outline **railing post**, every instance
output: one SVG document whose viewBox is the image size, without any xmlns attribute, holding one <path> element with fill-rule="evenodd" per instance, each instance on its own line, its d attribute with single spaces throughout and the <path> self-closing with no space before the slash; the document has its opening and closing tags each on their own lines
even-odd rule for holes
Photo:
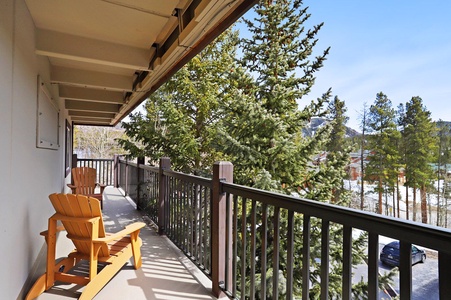
<svg viewBox="0 0 451 300">
<path fill-rule="evenodd" d="M 137 205 L 137 209 L 138 211 L 140 207 L 141 195 L 142 182 L 144 178 L 143 173 L 140 167 L 140 166 L 145 164 L 145 160 L 144 157 L 138 157 L 137 160 L 137 195 L 136 199 Z"/>
<path fill-rule="evenodd" d="M 158 233 L 162 236 L 165 232 L 165 223 L 166 209 L 168 209 L 168 199 L 167 195 L 168 187 L 168 182 L 166 177 L 163 172 L 171 168 L 171 162 L 169 157 L 160 157 L 159 172 L 159 192 L 158 215 Z"/>
<path fill-rule="evenodd" d="M 128 177 L 129 179 L 128 170 L 129 168 L 128 163 L 128 159 L 126 156 L 125 161 L 125 179 L 124 188 L 125 196 L 129 195 L 128 194 Z"/>
<path fill-rule="evenodd" d="M 212 290 L 215 297 L 219 298 L 226 295 L 222 292 L 221 286 L 226 280 L 226 268 L 231 269 L 231 263 L 230 258 L 226 266 L 226 260 L 225 251 L 226 247 L 231 247 L 231 245 L 226 245 L 227 240 L 231 241 L 231 239 L 227 239 L 226 234 L 228 232 L 232 232 L 226 230 L 226 216 L 227 214 L 231 215 L 231 205 L 228 212 L 226 208 L 226 194 L 221 191 L 221 181 L 225 181 L 229 183 L 233 183 L 233 165 L 229 162 L 215 162 L 213 168 L 212 207 L 211 222 L 212 226 L 211 237 L 211 253 L 212 263 L 211 267 L 212 275 Z M 231 278 L 226 281 L 231 283 Z"/>
<path fill-rule="evenodd" d="M 120 156 L 116 154 L 113 159 L 113 168 L 114 182 L 114 186 L 115 188 L 119 188 L 119 160 Z"/>
<path fill-rule="evenodd" d="M 439 282 L 439 293 L 440 299 L 447 299 L 451 294 L 451 284 L 450 286 L 451 270 L 450 266 L 451 264 L 451 255 L 442 251 L 440 251 L 438 256 Z"/>
<path fill-rule="evenodd" d="M 77 166 L 78 159 L 77 154 L 72 154 L 72 164 L 71 171 L 72 169 L 72 168 L 76 168 Z M 71 184 L 75 184 L 74 183 L 72 176 L 72 173 L 71 175 Z"/>
<path fill-rule="evenodd" d="M 77 167 L 77 160 L 78 162 L 77 154 L 72 154 L 72 168 L 73 168 Z"/>
</svg>

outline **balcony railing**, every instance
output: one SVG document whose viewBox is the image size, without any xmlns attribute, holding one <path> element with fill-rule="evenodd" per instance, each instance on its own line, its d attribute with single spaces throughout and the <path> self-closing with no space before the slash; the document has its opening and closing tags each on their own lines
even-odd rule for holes
<svg viewBox="0 0 451 300">
<path fill-rule="evenodd" d="M 294 299 L 294 293 L 302 292 L 302 299 L 308 299 L 312 288 L 317 290 L 321 299 L 352 299 L 352 232 L 357 229 L 368 233 L 368 299 L 379 299 L 379 236 L 400 240 L 399 290 L 401 299 L 412 299 L 412 285 L 411 245 L 415 244 L 438 251 L 438 274 L 440 299 L 446 299 L 451 293 L 451 231 L 441 228 L 323 203 L 255 189 L 233 184 L 233 166 L 229 163 L 215 163 L 212 179 L 207 179 L 171 171 L 169 158 L 162 158 L 159 167 L 144 166 L 142 159 L 137 164 L 121 160 L 116 161 L 118 184 L 158 226 L 159 233 L 167 235 L 212 281 L 213 293 L 218 296 L 224 293 L 230 297 L 245 299 L 278 299 L 279 294 L 288 299 Z M 342 260 L 341 295 L 330 295 L 330 244 L 337 243 L 336 237 L 331 235 L 334 230 L 340 230 L 342 238 L 338 242 L 341 246 Z M 312 249 L 311 239 L 319 239 L 320 249 Z M 312 262 L 319 262 L 319 272 L 313 274 Z M 293 247 L 302 240 L 301 250 Z M 280 270 L 282 258 L 287 269 Z M 301 279 L 293 276 L 302 273 Z"/>
<path fill-rule="evenodd" d="M 102 184 L 110 186 L 114 184 L 114 169 L 113 165 L 114 159 L 94 159 L 78 158 L 76 154 L 73 155 L 73 167 L 89 167 L 97 169 L 97 175 L 96 182 Z"/>
</svg>

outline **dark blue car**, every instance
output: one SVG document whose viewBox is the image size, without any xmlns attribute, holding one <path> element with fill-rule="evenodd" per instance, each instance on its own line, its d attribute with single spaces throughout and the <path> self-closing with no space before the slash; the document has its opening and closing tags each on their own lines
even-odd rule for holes
<svg viewBox="0 0 451 300">
<path fill-rule="evenodd" d="M 394 266 L 399 266 L 400 260 L 400 245 L 399 241 L 394 241 L 384 246 L 380 254 L 380 258 L 381 262 L 387 265 Z M 420 249 L 413 245 L 412 246 L 412 265 L 419 262 L 423 263 L 426 259 L 426 254 L 424 250 Z"/>
</svg>

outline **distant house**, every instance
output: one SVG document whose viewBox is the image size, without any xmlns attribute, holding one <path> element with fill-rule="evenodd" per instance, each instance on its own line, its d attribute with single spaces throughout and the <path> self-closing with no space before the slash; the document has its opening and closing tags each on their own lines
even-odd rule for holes
<svg viewBox="0 0 451 300">
<path fill-rule="evenodd" d="M 351 152 L 350 155 L 350 162 L 348 166 L 348 171 L 350 181 L 351 180 L 360 180 L 363 176 L 362 172 L 361 163 L 361 152 L 360 150 L 357 152 Z M 404 168 L 400 168 L 399 170 L 398 177 L 398 181 L 401 185 L 405 183 L 405 172 Z M 363 155 L 364 163 L 364 167 L 369 161 L 370 150 L 364 150 Z"/>
<path fill-rule="evenodd" d="M 363 174 L 362 175 L 361 161 L 362 153 L 360 149 L 358 152 L 351 152 L 350 155 L 350 162 L 348 166 L 348 172 L 350 181 L 351 180 L 358 180 L 362 178 Z M 368 150 L 364 150 L 363 152 L 364 164 L 365 166 L 367 164 L 369 160 L 368 158 L 370 151 Z"/>
</svg>

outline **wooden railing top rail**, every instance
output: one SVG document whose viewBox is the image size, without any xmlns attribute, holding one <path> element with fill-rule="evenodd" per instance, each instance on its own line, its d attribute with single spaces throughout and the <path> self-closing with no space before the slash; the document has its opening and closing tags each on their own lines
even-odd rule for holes
<svg viewBox="0 0 451 300">
<path fill-rule="evenodd" d="M 167 170 L 163 171 L 164 175 L 179 179 L 187 182 L 201 185 L 207 187 L 212 187 L 212 180 L 210 179 L 198 176 L 185 174 L 185 173 L 178 172 L 176 171 Z"/>
<path fill-rule="evenodd" d="M 210 179 L 194 175 L 186 174 L 184 173 L 171 170 L 168 169 L 163 171 L 163 175 L 164 175 L 179 179 L 189 182 L 197 184 L 208 187 L 212 188 L 212 180 Z M 144 165 L 126 161 L 124 160 L 120 160 L 120 163 L 125 163 L 131 166 L 138 167 L 145 170 L 149 170 L 158 173 L 159 171 L 159 167 L 153 166 Z"/>
<path fill-rule="evenodd" d="M 235 184 L 223 182 L 221 191 L 249 199 L 253 199 L 270 205 L 309 215 L 373 233 L 384 236 L 400 240 L 446 253 L 451 254 L 451 230 L 402 219 L 396 219 L 382 215 L 377 214 L 311 200 L 261 190 Z"/>
<path fill-rule="evenodd" d="M 78 158 L 77 156 L 77 160 L 80 161 L 114 161 L 113 159 L 105 158 Z"/>
<path fill-rule="evenodd" d="M 141 164 L 139 164 L 132 162 L 121 159 L 120 158 L 119 163 L 120 163 L 129 165 L 134 167 L 138 167 L 146 170 L 150 170 L 158 173 L 159 171 L 159 167 L 157 166 L 152 166 Z"/>
</svg>

